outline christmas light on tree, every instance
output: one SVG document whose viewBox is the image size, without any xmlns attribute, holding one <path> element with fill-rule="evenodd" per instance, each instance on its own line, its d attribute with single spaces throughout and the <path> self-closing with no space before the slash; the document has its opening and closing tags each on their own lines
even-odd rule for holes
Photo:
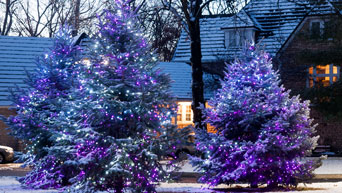
<svg viewBox="0 0 342 193">
<path fill-rule="evenodd" d="M 173 152 L 180 139 L 176 137 L 182 132 L 177 132 L 176 127 L 169 122 L 174 115 L 176 106 L 173 102 L 173 98 L 169 91 L 170 85 L 170 80 L 168 76 L 162 73 L 156 68 L 157 59 L 151 51 L 146 41 L 136 27 L 136 17 L 126 1 L 117 0 L 114 11 L 105 11 L 102 18 L 100 18 L 98 35 L 94 40 L 94 44 L 90 49 L 80 75 L 81 89 L 75 91 L 72 95 L 74 99 L 69 101 L 60 120 L 63 127 L 67 129 L 68 136 L 61 137 L 60 142 L 64 149 L 68 149 L 73 158 L 66 160 L 64 164 L 80 168 L 79 174 L 72 179 L 71 189 L 82 191 L 113 191 L 120 192 L 126 190 L 137 192 L 153 192 L 157 182 L 168 176 L 161 164 L 162 157 Z"/>
<path fill-rule="evenodd" d="M 273 187 L 280 185 L 296 185 L 299 179 L 312 177 L 312 172 L 318 163 L 304 159 L 311 154 L 311 150 L 315 147 L 318 137 L 314 137 L 315 130 L 309 115 L 309 101 L 302 102 L 298 96 L 290 97 L 290 91 L 286 91 L 284 87 L 280 85 L 279 74 L 272 69 L 271 57 L 256 46 L 252 45 L 244 51 L 242 57 L 231 64 L 227 65 L 225 76 L 221 83 L 222 87 L 217 93 L 215 97 L 209 101 L 210 108 L 206 110 L 207 122 L 216 128 L 216 133 L 206 133 L 201 130 L 197 131 L 197 148 L 205 154 L 206 158 L 202 159 L 193 157 L 192 162 L 203 175 L 198 181 L 214 186 L 222 183 L 229 184 L 240 182 L 248 182 L 253 187 L 263 184 Z"/>
<path fill-rule="evenodd" d="M 137 27 L 136 15 L 129 6 L 126 0 L 116 0 L 113 9 L 104 11 L 99 18 L 99 29 L 88 50 L 81 54 L 83 58 L 70 62 L 74 67 L 68 71 L 73 76 L 56 77 L 54 85 L 75 82 L 73 86 L 69 88 L 65 98 L 56 96 L 54 100 L 58 102 L 58 106 L 51 106 L 49 102 L 45 113 L 50 116 L 45 120 L 50 124 L 43 128 L 50 134 L 32 140 L 35 150 L 31 153 L 36 156 L 32 163 L 37 163 L 32 172 L 22 179 L 22 183 L 29 187 L 36 188 L 61 188 L 66 191 L 79 192 L 113 191 L 118 192 L 128 191 L 137 192 L 155 192 L 156 183 L 171 177 L 161 161 L 166 155 L 174 155 L 174 151 L 181 145 L 188 131 L 184 130 L 178 130 L 175 125 L 171 125 L 171 118 L 175 115 L 176 105 L 173 97 L 169 91 L 170 85 L 170 78 L 157 68 L 157 59 Z M 10 118 L 15 134 L 32 129 L 26 125 L 21 117 L 17 116 Z M 28 102 L 19 105 L 26 110 L 21 116 L 26 116 L 30 119 L 37 118 L 27 112 L 34 114 L 31 108 L 27 107 Z M 53 56 L 68 57 L 63 53 L 52 51 Z M 26 140 L 30 140 L 28 135 L 22 132 L 20 136 Z M 49 145 L 36 146 L 43 141 L 50 141 Z M 34 154 L 43 149 L 45 153 L 38 157 Z M 36 94 L 42 95 L 41 91 L 37 89 Z M 44 66 L 39 72 L 44 71 Z M 46 61 L 42 66 L 47 65 Z"/>
<path fill-rule="evenodd" d="M 47 187 L 60 187 L 64 178 L 63 167 L 61 167 L 53 156 L 49 156 L 48 148 L 56 144 L 55 133 L 64 133 L 56 120 L 61 109 L 73 89 L 78 87 L 77 77 L 78 71 L 74 69 L 78 66 L 74 64 L 79 60 L 78 56 L 80 51 L 79 47 L 75 45 L 71 34 L 72 28 L 65 26 L 56 35 L 53 40 L 53 45 L 50 51 L 47 52 L 36 60 L 37 67 L 35 71 L 28 74 L 27 84 L 31 87 L 29 90 L 21 90 L 13 91 L 11 96 L 17 115 L 9 117 L 5 122 L 11 129 L 11 134 L 22 141 L 27 142 L 26 147 L 27 152 L 25 155 L 25 165 L 32 166 L 32 171 L 28 173 L 25 178 L 20 179 L 22 183 L 36 188 Z M 53 170 L 54 175 L 43 175 L 44 170 L 50 170 L 51 174 Z M 69 173 L 72 171 L 69 169 Z"/>
</svg>

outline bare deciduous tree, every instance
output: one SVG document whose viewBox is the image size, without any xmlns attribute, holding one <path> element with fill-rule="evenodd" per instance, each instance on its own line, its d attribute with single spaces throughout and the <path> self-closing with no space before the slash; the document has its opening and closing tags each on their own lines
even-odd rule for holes
<svg viewBox="0 0 342 193">
<path fill-rule="evenodd" d="M 91 22 L 96 18 L 97 13 L 101 11 L 104 6 L 109 3 L 107 1 L 93 0 L 34 0 L 36 1 L 28 0 L 16 0 L 20 2 L 18 2 L 19 10 L 15 14 L 15 22 L 14 32 L 17 32 L 19 36 L 31 36 L 35 37 L 40 36 L 47 36 L 52 37 L 61 25 L 66 25 L 64 24 L 72 25 L 74 29 L 74 36 L 81 30 L 90 33 L 90 30 L 93 29 L 95 22 Z"/>
<path fill-rule="evenodd" d="M 200 105 L 205 103 L 204 96 L 204 91 L 202 59 L 201 47 L 200 28 L 200 19 L 205 11 L 209 14 L 213 14 L 213 10 L 215 10 L 215 13 L 222 13 L 233 12 L 240 4 L 242 0 L 161 0 L 165 8 L 169 10 L 178 17 L 180 21 L 184 23 L 183 27 L 188 34 L 191 41 L 190 45 L 191 53 L 190 59 L 190 63 L 192 67 L 192 108 L 194 116 L 194 121 L 195 127 L 200 128 L 206 128 L 204 121 L 205 118 L 201 109 L 200 110 Z"/>
<path fill-rule="evenodd" d="M 35 37 L 41 36 L 44 31 L 48 28 L 49 24 L 49 22 L 53 22 L 52 21 L 51 17 L 50 20 L 44 21 L 44 19 L 49 12 L 50 7 L 54 7 L 54 0 L 43 2 L 38 0 L 34 1 L 28 0 L 27 1 L 23 1 L 19 2 L 19 5 L 20 11 L 16 12 L 15 14 L 16 22 L 15 31 L 20 35 Z M 51 13 L 54 14 L 56 13 Z"/>
<path fill-rule="evenodd" d="M 5 0 L 5 2 L 2 1 L 0 2 L 1 6 L 4 6 L 5 11 L 3 12 L 4 14 L 1 19 L 2 20 L 2 24 L 0 27 L 0 34 L 3 35 L 8 35 L 10 32 L 12 28 L 14 12 L 16 11 L 16 5 L 18 2 L 18 0 Z"/>
<path fill-rule="evenodd" d="M 152 46 L 156 51 L 159 55 L 160 60 L 165 61 L 169 61 L 172 59 L 174 51 L 175 50 L 177 41 L 180 35 L 181 29 L 181 23 L 178 18 L 168 11 L 164 9 L 160 1 L 161 0 L 153 0 L 147 2 L 142 0 L 138 3 L 137 1 L 133 2 L 136 3 L 131 7 L 139 7 L 138 16 L 139 22 L 145 34 L 148 38 Z"/>
</svg>

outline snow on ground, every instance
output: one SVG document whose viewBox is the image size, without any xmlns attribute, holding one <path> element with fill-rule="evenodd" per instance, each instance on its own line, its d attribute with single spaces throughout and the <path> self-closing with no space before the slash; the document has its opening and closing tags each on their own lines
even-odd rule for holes
<svg viewBox="0 0 342 193">
<path fill-rule="evenodd" d="M 42 193 L 59 192 L 56 190 L 40 190 L 24 189 L 16 179 L 16 177 L 10 176 L 3 176 L 5 177 L 0 177 L 0 193 Z"/>
<path fill-rule="evenodd" d="M 157 187 L 157 191 L 161 193 L 170 193 L 174 192 L 183 193 L 187 192 L 204 193 L 210 193 L 215 192 L 219 193 L 224 192 L 232 192 L 230 193 L 237 192 L 266 192 L 262 189 L 250 189 L 245 185 L 237 185 L 232 187 L 224 186 L 226 185 L 221 185 L 217 187 L 213 190 L 207 189 L 202 188 L 203 184 L 193 183 L 162 183 Z M 331 182 L 327 183 L 316 183 L 304 185 L 300 184 L 299 188 L 295 191 L 289 191 L 289 192 L 312 193 L 335 193 L 342 192 L 342 182 Z M 0 193 L 44 193 L 59 192 L 56 190 L 40 190 L 24 189 L 16 179 L 17 178 L 5 176 L 0 178 Z M 280 193 L 278 191 L 273 193 Z"/>
</svg>

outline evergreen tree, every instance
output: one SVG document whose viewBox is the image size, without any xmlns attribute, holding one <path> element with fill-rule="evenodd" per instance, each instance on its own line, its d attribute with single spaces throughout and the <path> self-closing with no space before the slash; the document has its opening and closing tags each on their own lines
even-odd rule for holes
<svg viewBox="0 0 342 193">
<path fill-rule="evenodd" d="M 169 77 L 156 69 L 157 59 L 151 51 L 147 43 L 137 28 L 137 23 L 135 13 L 131 11 L 126 0 L 116 0 L 114 11 L 104 11 L 99 23 L 99 31 L 86 55 L 78 77 L 81 84 L 80 89 L 75 89 L 70 98 L 63 107 L 58 119 L 60 126 L 65 129 L 64 133 L 58 136 L 58 143 L 49 149 L 49 152 L 63 161 L 63 165 L 73 168 L 79 168 L 79 172 L 68 180 L 71 184 L 69 191 L 82 192 L 109 191 L 121 192 L 128 189 L 134 192 L 155 192 L 156 183 L 167 178 L 168 174 L 162 166 L 160 161 L 165 155 L 173 153 L 182 138 L 178 136 L 183 133 L 177 131 L 175 126 L 170 124 L 171 116 L 174 115 L 176 106 L 173 102 L 173 98 L 169 91 L 170 83 Z"/>
<path fill-rule="evenodd" d="M 27 174 L 27 176 L 21 179 L 22 183 L 26 184 L 32 187 L 59 187 L 64 175 L 61 167 L 57 167 L 58 163 L 54 161 L 54 157 L 48 156 L 48 148 L 56 144 L 56 133 L 63 133 L 60 126 L 56 121 L 62 107 L 67 99 L 69 101 L 69 95 L 74 88 L 79 86 L 76 78 L 78 73 L 77 66 L 79 51 L 79 47 L 74 44 L 74 40 L 71 35 L 72 30 L 68 27 L 64 27 L 58 32 L 53 40 L 53 45 L 51 49 L 43 55 L 37 58 L 36 62 L 37 68 L 33 73 L 28 73 L 27 83 L 30 87 L 28 90 L 20 89 L 12 93 L 11 99 L 15 108 L 17 115 L 9 117 L 5 122 L 10 127 L 12 135 L 23 141 L 28 142 L 26 145 L 25 164 L 32 167 L 32 171 Z M 46 169 L 53 170 L 58 173 L 53 176 L 46 175 L 42 175 Z"/>
<path fill-rule="evenodd" d="M 278 73 L 273 70 L 270 56 L 253 45 L 243 51 L 242 59 L 237 59 L 227 67 L 224 79 L 221 83 L 222 87 L 217 93 L 215 97 L 209 101 L 210 108 L 206 110 L 207 122 L 216 128 L 216 133 L 206 133 L 201 130 L 197 131 L 197 148 L 206 154 L 206 159 L 192 158 L 192 164 L 196 166 L 199 171 L 204 171 L 203 175 L 199 180 L 212 186 L 223 183 L 228 184 L 239 182 L 249 182 L 253 188 L 261 184 L 266 184 L 271 187 L 279 185 L 296 185 L 298 179 L 312 177 L 312 172 L 316 167 L 318 163 L 304 159 L 316 145 L 318 137 L 314 137 L 315 130 L 309 115 L 309 101 L 302 102 L 298 96 L 293 97 L 281 86 Z"/>
</svg>

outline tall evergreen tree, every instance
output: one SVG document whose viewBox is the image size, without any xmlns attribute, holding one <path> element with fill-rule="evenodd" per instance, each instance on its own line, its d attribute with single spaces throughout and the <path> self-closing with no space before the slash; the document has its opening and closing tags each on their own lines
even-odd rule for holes
<svg viewBox="0 0 342 193">
<path fill-rule="evenodd" d="M 100 18 L 98 35 L 88 53 L 87 59 L 83 61 L 84 65 L 80 75 L 81 88 L 73 93 L 75 100 L 70 100 L 65 107 L 60 122 L 68 131 L 68 135 L 61 136 L 60 143 L 61 147 L 55 146 L 59 150 L 67 149 L 73 159 L 66 160 L 65 164 L 80 168 L 80 173 L 71 180 L 73 184 L 71 189 L 83 192 L 102 190 L 120 192 L 127 190 L 135 192 L 154 192 L 156 183 L 168 176 L 161 164 L 162 155 L 171 154 L 180 139 L 170 141 L 170 137 L 177 137 L 179 133 L 174 125 L 170 125 L 170 118 L 174 114 L 176 106 L 173 102 L 173 98 L 169 91 L 170 85 L 169 77 L 162 73 L 156 68 L 157 59 L 151 51 L 144 38 L 137 28 L 135 13 L 131 11 L 126 1 L 116 0 L 116 6 L 114 11 L 105 11 L 102 18 Z"/>
<path fill-rule="evenodd" d="M 5 122 L 11 129 L 11 134 L 23 141 L 28 142 L 26 145 L 27 154 L 25 156 L 26 161 L 25 164 L 34 167 L 32 171 L 28 173 L 26 177 L 22 179 L 22 183 L 29 184 L 33 187 L 46 187 L 55 186 L 56 179 L 52 180 L 47 176 L 41 175 L 42 169 L 53 168 L 54 163 L 45 164 L 46 160 L 54 159 L 51 157 L 46 157 L 48 154 L 48 148 L 56 144 L 56 133 L 63 133 L 62 129 L 56 121 L 62 107 L 67 99 L 69 101 L 69 95 L 73 89 L 78 87 L 77 76 L 78 72 L 76 63 L 77 63 L 79 54 L 79 47 L 74 44 L 74 40 L 71 35 L 71 28 L 65 27 L 58 32 L 53 40 L 53 45 L 51 49 L 43 55 L 37 58 L 36 62 L 37 66 L 36 70 L 32 73 L 28 73 L 28 78 L 26 82 L 30 86 L 29 90 L 18 90 L 12 94 L 11 99 L 15 108 L 17 115 L 9 117 Z M 63 175 L 59 175 L 59 180 L 62 180 Z"/>
<path fill-rule="evenodd" d="M 192 158 L 192 162 L 199 171 L 204 171 L 203 175 L 199 180 L 212 186 L 222 183 L 229 184 L 240 182 L 248 182 L 254 187 L 261 184 L 266 184 L 272 187 L 279 185 L 296 185 L 298 179 L 312 177 L 312 172 L 316 167 L 316 162 L 303 159 L 311 154 L 311 150 L 315 147 L 318 137 L 314 137 L 315 130 L 309 115 L 309 101 L 302 102 L 298 96 L 290 97 L 290 91 L 286 91 L 284 87 L 280 85 L 279 74 L 272 69 L 272 62 L 269 55 L 253 45 L 244 50 L 242 58 L 227 66 L 225 76 L 221 83 L 222 87 L 209 103 L 212 108 L 206 110 L 207 122 L 216 128 L 216 133 L 206 133 L 201 130 L 197 131 L 197 147 L 207 155 L 206 159 Z"/>
<path fill-rule="evenodd" d="M 37 173 L 41 174 L 44 178 L 55 179 L 55 187 L 69 185 L 68 190 L 78 192 L 95 192 L 99 190 L 121 192 L 125 190 L 130 190 L 134 192 L 154 192 L 156 183 L 170 176 L 161 165 L 161 159 L 176 150 L 182 138 L 175 126 L 170 123 L 171 118 L 174 114 L 176 106 L 173 102 L 173 98 L 169 91 L 170 79 L 157 68 L 157 60 L 139 31 L 136 27 L 136 18 L 135 13 L 131 11 L 126 0 L 115 0 L 115 11 L 105 11 L 100 18 L 98 33 L 89 49 L 83 53 L 84 59 L 76 63 L 79 68 L 77 79 L 80 85 L 69 93 L 69 97 L 59 109 L 56 122 L 63 132 L 54 132 L 55 143 L 46 149 L 48 153 L 44 158 L 45 162 Z M 42 184 L 37 178 L 35 184 Z M 69 174 L 66 169 L 70 169 Z"/>
</svg>

